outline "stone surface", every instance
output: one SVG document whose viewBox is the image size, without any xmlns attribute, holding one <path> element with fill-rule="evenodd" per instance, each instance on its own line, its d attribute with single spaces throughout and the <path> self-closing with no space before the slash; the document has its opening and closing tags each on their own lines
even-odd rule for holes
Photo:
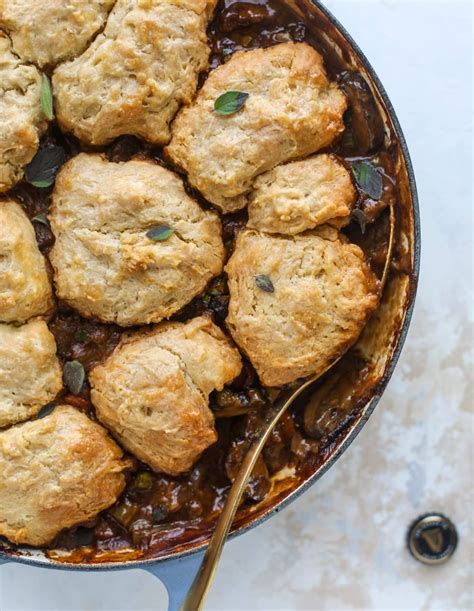
<svg viewBox="0 0 474 611">
<path fill-rule="evenodd" d="M 327 0 L 326 4 L 354 36 L 376 69 L 394 104 L 408 140 L 418 181 L 423 229 L 422 275 L 413 322 L 399 365 L 380 404 L 364 430 L 344 456 L 311 490 L 268 523 L 228 544 L 207 608 L 220 611 L 271 610 L 353 611 L 357 610 L 456 611 L 473 609 L 472 520 L 469 515 L 473 505 L 472 444 L 472 279 L 471 255 L 472 157 L 471 109 L 472 5 L 470 1 L 384 0 Z M 165 608 L 166 595 L 158 581 L 143 571 L 101 574 L 62 573 L 9 564 L 0 570 L 0 610 L 5 611 L 148 611 Z M 444 512 L 456 523 L 460 537 L 459 549 L 445 566 L 425 567 L 410 557 L 403 543 L 408 525 L 418 514 L 432 510 Z"/>
</svg>

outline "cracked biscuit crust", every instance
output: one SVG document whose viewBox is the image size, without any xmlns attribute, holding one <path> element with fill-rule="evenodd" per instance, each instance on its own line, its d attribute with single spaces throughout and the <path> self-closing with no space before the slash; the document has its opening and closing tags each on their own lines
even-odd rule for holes
<svg viewBox="0 0 474 611">
<path fill-rule="evenodd" d="M 344 130 L 343 115 L 347 105 L 345 97 L 335 84 L 328 81 L 320 54 L 306 43 L 283 43 L 270 48 L 235 53 L 228 62 L 211 72 L 192 105 L 181 110 L 173 125 L 171 142 L 166 151 L 171 159 L 188 173 L 190 183 L 195 187 L 211 202 L 227 213 L 246 206 L 246 194 L 251 190 L 255 177 L 283 162 L 308 155 L 330 144 Z M 250 94 L 243 108 L 232 116 L 221 116 L 213 112 L 215 99 L 229 91 L 238 91 Z"/>
<path fill-rule="evenodd" d="M 24 167 L 32 160 L 39 146 L 39 139 L 45 130 L 47 124 L 46 119 L 42 112 L 40 103 L 41 75 L 35 67 L 21 62 L 12 52 L 10 40 L 4 33 L 0 31 L 0 193 L 6 191 L 16 184 L 23 176 Z"/>
<path fill-rule="evenodd" d="M 121 343 L 109 358 L 90 373 L 91 396 L 98 418 L 127 449 L 156 471 L 176 475 L 189 470 L 205 449 L 217 440 L 213 415 L 208 405 L 208 394 L 215 389 L 220 390 L 240 373 L 242 364 L 239 353 L 219 328 L 207 317 L 198 317 L 186 323 L 163 323 L 151 331 L 135 333 Z"/>
<path fill-rule="evenodd" d="M 217 0 L 118 0 L 110 15 L 105 29 L 80 57 L 57 68 L 53 77 L 57 119 L 64 130 L 71 132 L 84 142 L 102 146 L 123 133 L 134 135 L 156 144 L 166 144 L 170 138 L 169 124 L 181 104 L 190 102 L 195 93 L 199 73 L 207 68 L 209 52 L 205 30 Z"/>
<path fill-rule="evenodd" d="M 46 260 L 38 249 L 34 228 L 19 204 L 13 200 L 2 200 L 0 204 L 0 322 L 23 322 L 35 316 L 47 315 L 52 311 L 54 305 L 51 285 L 48 274 Z"/>
<path fill-rule="evenodd" d="M 277 233 L 293 235 L 305 231 L 332 220 L 348 217 L 356 200 L 356 192 L 348 171 L 338 160 L 325 154 L 279 166 L 268 172 L 257 177 L 250 198 L 248 227 L 269 233 Z"/>
<path fill-rule="evenodd" d="M 5 427 L 30 418 L 36 415 L 42 407 L 53 400 L 62 388 L 62 369 L 56 355 L 56 345 L 54 337 L 48 328 L 45 322 L 36 320 L 19 327 L 6 324 L 0 324 L 0 428 Z"/>
<path fill-rule="evenodd" d="M 25 61 L 32 62 L 39 66 L 53 65 L 82 53 L 91 39 L 103 26 L 115 0 L 66 0 L 8 0 L 0 0 L 0 27 L 7 31 L 11 37 L 15 53 Z"/>
<path fill-rule="evenodd" d="M 0 533 L 14 543 L 40 546 L 49 544 L 64 529 L 86 521 L 114 503 L 125 486 L 123 470 L 129 466 L 129 461 L 122 460 L 123 452 L 102 427 L 74 408 L 64 405 L 58 407 L 49 415 L 41 419 L 15 426 L 0 433 Z"/>
<path fill-rule="evenodd" d="M 377 283 L 369 269 L 360 247 L 346 242 L 336 230 L 326 225 L 311 233 L 292 237 L 279 237 L 260 234 L 252 230 L 245 230 L 238 236 L 235 251 L 226 267 L 229 279 L 230 302 L 227 324 L 236 343 L 249 358 L 256 369 L 263 384 L 269 386 L 281 386 L 302 377 L 321 372 L 356 340 L 368 317 L 378 304 Z M 256 285 L 256 275 L 266 275 L 274 285 L 274 292 L 266 292 Z"/>
<path fill-rule="evenodd" d="M 153 162 L 137 160 L 121 163 L 109 162 L 99 155 L 80 154 L 66 164 L 57 177 L 50 214 L 51 225 L 56 241 L 50 255 L 58 297 L 64 300 L 83 315 L 126 326 L 157 322 L 174 314 L 204 289 L 211 278 L 222 271 L 224 255 L 220 221 L 215 213 L 203 210 L 185 191 L 181 178 Z M 175 232 L 165 240 L 153 241 L 146 233 L 156 225 L 167 225 Z"/>
</svg>

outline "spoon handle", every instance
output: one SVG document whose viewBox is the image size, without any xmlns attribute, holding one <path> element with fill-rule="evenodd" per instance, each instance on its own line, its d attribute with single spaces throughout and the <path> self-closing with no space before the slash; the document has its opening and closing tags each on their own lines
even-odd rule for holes
<svg viewBox="0 0 474 611">
<path fill-rule="evenodd" d="M 282 416 L 298 396 L 311 384 L 315 381 L 316 377 L 312 377 L 295 390 L 284 391 L 278 398 L 267 413 L 264 424 L 257 439 L 252 444 L 245 456 L 236 478 L 233 483 L 204 557 L 202 563 L 190 588 L 181 608 L 182 611 L 198 611 L 202 608 L 215 575 L 225 541 L 227 537 L 238 507 L 240 503 L 247 483 L 259 456 L 272 431 Z"/>
</svg>

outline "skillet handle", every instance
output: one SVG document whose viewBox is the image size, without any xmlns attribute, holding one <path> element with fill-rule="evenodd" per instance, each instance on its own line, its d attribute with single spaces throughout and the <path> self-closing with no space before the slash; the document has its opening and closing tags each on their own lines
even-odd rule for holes
<svg viewBox="0 0 474 611">
<path fill-rule="evenodd" d="M 160 562 L 144 567 L 144 569 L 151 573 L 161 581 L 165 586 L 168 592 L 169 599 L 168 604 L 168 611 L 179 611 L 184 600 L 197 572 L 202 562 L 204 552 L 199 552 L 186 557 L 164 562 Z"/>
<path fill-rule="evenodd" d="M 149 572 L 159 579 L 166 587 L 168 594 L 168 611 L 179 611 L 182 604 L 202 562 L 204 552 L 198 552 L 194 554 L 183 558 L 160 563 L 160 562 L 143 567 Z M 13 561 L 8 557 L 0 553 L 0 566 Z"/>
</svg>

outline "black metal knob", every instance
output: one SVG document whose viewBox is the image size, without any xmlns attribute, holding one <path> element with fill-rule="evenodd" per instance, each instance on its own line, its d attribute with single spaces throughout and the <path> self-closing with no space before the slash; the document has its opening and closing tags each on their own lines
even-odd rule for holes
<svg viewBox="0 0 474 611">
<path fill-rule="evenodd" d="M 437 513 L 428 513 L 417 518 L 410 526 L 407 537 L 407 543 L 410 553 L 418 560 L 423 563 L 433 565 L 443 563 L 451 557 L 457 547 L 458 537 L 454 524 L 444 515 Z"/>
</svg>

